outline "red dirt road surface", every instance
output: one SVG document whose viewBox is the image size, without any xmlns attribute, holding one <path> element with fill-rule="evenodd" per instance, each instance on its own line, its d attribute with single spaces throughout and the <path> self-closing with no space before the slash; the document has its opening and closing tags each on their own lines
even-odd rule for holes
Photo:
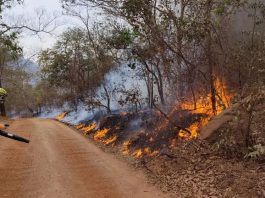
<svg viewBox="0 0 265 198">
<path fill-rule="evenodd" d="M 10 197 L 14 198 L 18 197 L 37 198 L 41 197 L 54 198 L 80 198 L 84 197 L 89 198 L 148 198 L 165 197 L 159 190 L 147 184 L 143 174 L 130 168 L 124 163 L 118 160 L 113 156 L 102 151 L 81 135 L 64 125 L 55 121 L 39 119 L 22 119 L 13 122 L 11 126 L 8 130 L 31 140 L 30 144 L 20 143 L 0 136 L 0 197 Z"/>
</svg>

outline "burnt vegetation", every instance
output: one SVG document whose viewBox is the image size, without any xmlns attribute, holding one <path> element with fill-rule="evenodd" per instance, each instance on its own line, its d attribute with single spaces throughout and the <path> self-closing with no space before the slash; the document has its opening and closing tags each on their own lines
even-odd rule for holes
<svg viewBox="0 0 265 198">
<path fill-rule="evenodd" d="M 95 141 L 126 156 L 139 159 L 139 163 L 155 176 L 159 181 L 163 181 L 165 191 L 172 191 L 172 185 L 185 188 L 174 172 L 178 173 L 183 180 L 187 174 L 191 177 L 191 183 L 197 185 L 203 195 L 203 183 L 198 182 L 207 169 L 212 169 L 208 177 L 222 179 L 222 174 L 231 175 L 231 182 L 235 181 L 239 174 L 233 175 L 233 170 L 237 170 L 236 163 L 243 167 L 239 172 L 258 169 L 264 178 L 264 167 L 260 169 L 260 164 L 264 164 L 265 146 L 264 116 L 265 98 L 264 88 L 265 82 L 265 2 L 261 0 L 200 0 L 119 0 L 115 1 L 101 0 L 61 0 L 64 14 L 76 18 L 83 25 L 67 29 L 52 48 L 43 51 L 37 56 L 41 71 L 41 79 L 36 86 L 28 86 L 25 97 L 29 96 L 33 99 L 22 106 L 31 109 L 31 113 L 41 115 L 49 108 L 58 108 L 63 112 L 55 119 L 67 122 L 67 118 L 79 111 L 80 106 L 90 113 L 80 122 L 72 125 Z M 19 75 L 15 69 L 11 69 L 6 65 L 20 56 L 21 50 L 17 44 L 17 32 L 7 33 L 7 25 L 0 26 L 1 51 L 5 52 L 0 54 L 0 81 L 11 88 L 12 81 L 5 77 L 14 74 Z M 260 181 L 260 186 L 248 192 L 239 191 L 236 185 L 228 189 L 230 182 L 222 184 L 215 182 L 215 191 L 205 193 L 225 197 L 232 197 L 236 194 L 248 197 L 264 196 L 264 182 Z M 102 22 L 90 22 L 93 18 L 90 14 L 95 7 L 104 18 Z M 192 196 L 192 192 L 174 192 L 180 196 L 187 197 Z M 221 163 L 228 167 L 229 171 L 225 173 Z M 219 167 L 218 171 L 211 168 L 211 164 Z M 23 72 L 23 80 L 27 79 L 27 75 Z M 251 164 L 250 160 L 256 160 L 255 165 Z M 200 167 L 203 162 L 209 167 Z M 189 173 L 181 175 L 183 169 Z M 67 111 L 61 108 L 67 104 Z M 16 100 L 13 106 L 20 105 Z M 247 173 L 242 178 L 248 179 Z M 205 180 L 205 187 L 209 184 Z"/>
<path fill-rule="evenodd" d="M 97 141 L 101 140 L 108 145 L 123 145 L 123 150 L 128 154 L 139 157 L 155 153 L 159 154 L 163 148 L 169 149 L 175 145 L 179 139 L 189 140 L 199 138 L 213 138 L 218 130 L 232 120 L 239 108 L 239 103 L 255 89 L 261 90 L 264 86 L 264 59 L 263 55 L 264 41 L 264 6 L 263 1 L 215 1 L 211 0 L 199 1 L 142 1 L 128 0 L 124 1 L 84 0 L 71 1 L 63 0 L 63 8 L 67 14 L 77 18 L 83 23 L 82 27 L 67 30 L 61 37 L 53 48 L 42 52 L 39 56 L 39 62 L 42 68 L 43 80 L 49 86 L 57 91 L 57 99 L 66 102 L 76 111 L 81 102 L 88 109 L 95 112 L 102 111 L 104 116 L 100 119 L 88 119 L 78 125 L 80 129 L 84 128 L 89 129 L 93 126 L 91 131 Z M 240 122 L 248 123 L 246 127 L 242 127 L 241 131 L 245 144 L 240 144 L 244 151 L 238 150 L 242 157 L 247 154 L 247 149 L 262 143 L 253 140 L 251 128 L 255 107 L 250 108 Z M 102 13 L 110 19 L 100 23 L 89 24 L 89 10 L 95 6 Z M 217 116 L 221 121 L 212 121 L 213 129 L 206 126 Z M 229 111 L 230 117 L 225 118 L 224 110 Z M 125 77 L 126 73 L 131 73 L 134 78 Z M 84 13 L 77 11 L 82 8 Z M 115 73 L 117 70 L 125 73 Z M 135 81 L 142 82 L 134 85 Z M 221 144 L 219 139 L 214 140 Z M 124 74 L 124 80 L 120 80 Z M 126 85 L 128 81 L 130 86 Z"/>
</svg>

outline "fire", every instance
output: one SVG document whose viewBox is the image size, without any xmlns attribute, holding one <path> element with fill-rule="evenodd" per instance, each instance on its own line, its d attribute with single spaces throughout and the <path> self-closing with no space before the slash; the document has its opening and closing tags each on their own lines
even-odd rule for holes
<svg viewBox="0 0 265 198">
<path fill-rule="evenodd" d="M 132 157 L 133 156 L 137 158 L 141 158 L 143 155 L 142 149 L 140 149 L 136 150 L 136 151 L 132 153 Z"/>
<path fill-rule="evenodd" d="M 128 140 L 123 143 L 123 145 L 122 154 L 125 155 L 130 155 L 136 158 L 142 158 L 144 156 L 148 156 L 153 157 L 159 154 L 159 150 L 156 150 L 152 151 L 151 148 L 147 147 L 143 149 L 140 148 L 135 150 L 135 151 L 131 153 L 129 147 L 131 146 L 132 142 L 129 140 Z"/>
<path fill-rule="evenodd" d="M 111 129 L 106 129 L 106 128 L 102 130 L 98 130 L 95 134 L 94 137 L 93 137 L 95 141 L 101 142 L 105 144 L 106 145 L 108 145 L 113 144 L 113 146 L 115 142 L 118 138 L 117 136 L 113 136 L 107 139 L 104 139 L 110 130 Z"/>
<path fill-rule="evenodd" d="M 209 122 L 211 118 L 220 114 L 225 108 L 229 107 L 230 104 L 233 97 L 233 94 L 228 91 L 227 87 L 224 83 L 223 84 L 219 78 L 217 78 L 215 83 L 216 97 L 216 114 L 214 114 L 212 110 L 211 95 L 209 92 L 206 97 L 200 97 L 196 102 L 196 109 L 194 109 L 194 103 L 190 102 L 186 102 L 180 105 L 182 109 L 188 110 L 192 112 L 194 114 L 200 114 L 205 115 L 204 117 L 200 119 L 200 121 L 189 126 L 188 130 L 191 132 L 191 135 L 186 135 L 188 134 L 184 131 L 180 131 L 179 136 L 183 138 L 187 138 L 189 139 L 198 137 L 199 131 L 200 128 L 204 126 Z"/>
<path fill-rule="evenodd" d="M 81 123 L 75 126 L 76 129 L 80 129 L 84 127 L 85 125 Z"/>
<path fill-rule="evenodd" d="M 131 141 L 128 140 L 124 142 L 123 145 L 122 154 L 125 155 L 129 155 L 130 153 L 129 146 L 131 145 Z"/>
<path fill-rule="evenodd" d="M 99 130 L 95 133 L 94 138 L 95 141 L 101 141 L 107 134 L 110 130 L 111 129 L 105 129 L 107 128 L 100 130 Z"/>
<path fill-rule="evenodd" d="M 157 150 L 153 151 L 148 147 L 143 149 L 138 149 L 134 151 L 131 155 L 132 156 L 138 158 L 142 158 L 140 157 L 146 156 L 153 157 L 159 154 L 159 151 Z"/>
<path fill-rule="evenodd" d="M 118 138 L 117 136 L 113 136 L 105 140 L 106 139 L 104 139 L 107 134 L 110 130 L 111 129 L 102 129 L 104 130 L 100 130 L 96 131 L 96 132 L 93 138 L 94 138 L 95 141 L 100 141 L 106 145 L 109 145 L 115 143 L 115 142 Z M 75 128 L 80 130 L 84 132 L 86 134 L 88 134 L 97 128 L 97 126 L 96 122 L 94 122 L 88 126 L 85 126 L 87 125 L 81 123 L 75 126 Z"/>
<path fill-rule="evenodd" d="M 67 112 L 64 112 L 60 114 L 55 117 L 56 120 L 61 121 L 64 119 L 67 114 Z"/>
<path fill-rule="evenodd" d="M 144 148 L 144 154 L 149 156 L 152 157 L 153 157 L 159 154 L 159 151 L 157 150 L 153 151 L 148 147 L 146 148 Z"/>
<path fill-rule="evenodd" d="M 81 130 L 86 134 L 87 134 L 93 131 L 97 126 L 97 125 L 94 121 L 92 124 L 86 127 L 83 127 L 79 129 Z"/>
<path fill-rule="evenodd" d="M 113 143 L 117 140 L 118 137 L 116 136 L 114 136 L 106 140 L 101 141 L 106 145 L 109 145 Z"/>
<path fill-rule="evenodd" d="M 185 102 L 177 106 L 169 113 L 168 117 L 171 118 L 175 116 L 175 112 L 180 109 L 179 108 L 190 111 L 190 112 L 198 117 L 196 122 L 191 124 L 187 129 L 192 134 L 188 134 L 187 131 L 181 130 L 178 135 L 182 138 L 187 139 L 198 138 L 200 128 L 204 126 L 215 116 L 221 113 L 225 108 L 229 107 L 230 104 L 233 97 L 233 94 L 229 92 L 225 84 L 217 77 L 215 84 L 216 110 L 217 111 L 213 112 L 212 107 L 211 93 L 206 94 L 203 96 L 197 97 L 196 104 L 193 102 Z M 169 142 L 170 147 L 176 147 L 178 138 L 174 137 L 175 138 L 169 140 L 167 136 L 162 134 L 157 136 L 145 132 L 144 130 L 141 134 L 139 130 L 138 132 L 142 135 L 138 137 L 143 139 L 141 139 L 140 143 L 143 146 L 139 147 L 138 142 L 133 140 L 127 140 L 123 142 L 122 149 L 122 154 L 130 156 L 137 158 L 141 158 L 145 156 L 153 157 L 158 155 L 160 152 L 160 148 L 155 144 L 160 138 Z M 100 130 L 96 130 L 97 124 L 94 122 L 88 126 L 81 124 L 76 125 L 75 127 L 85 132 L 86 134 L 95 131 L 93 138 L 95 141 L 100 142 L 106 145 L 110 145 L 114 146 L 117 141 L 120 137 L 114 133 L 117 131 L 123 130 L 120 125 L 116 125 L 110 128 L 104 128 Z M 159 131 L 167 128 L 169 123 L 169 119 L 164 119 L 166 120 L 158 124 L 155 130 Z M 126 115 L 126 112 L 121 112 L 120 115 Z M 64 117 L 66 113 L 60 115 L 60 117 Z"/>
</svg>

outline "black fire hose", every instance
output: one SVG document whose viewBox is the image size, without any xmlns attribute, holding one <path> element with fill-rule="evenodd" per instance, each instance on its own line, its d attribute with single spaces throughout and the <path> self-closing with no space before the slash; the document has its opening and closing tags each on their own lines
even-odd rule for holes
<svg viewBox="0 0 265 198">
<path fill-rule="evenodd" d="M 11 139 L 26 143 L 27 143 L 31 142 L 29 140 L 14 134 L 10 133 L 0 130 L 0 135 Z"/>
</svg>

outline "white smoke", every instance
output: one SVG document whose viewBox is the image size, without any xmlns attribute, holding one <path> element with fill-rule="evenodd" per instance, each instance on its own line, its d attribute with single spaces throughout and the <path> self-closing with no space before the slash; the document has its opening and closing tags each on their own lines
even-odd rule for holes
<svg viewBox="0 0 265 198">
<path fill-rule="evenodd" d="M 128 63 L 124 63 L 110 72 L 105 76 L 104 84 L 110 93 L 111 97 L 111 110 L 116 110 L 121 109 L 121 107 L 118 102 L 118 100 L 122 94 L 116 91 L 119 89 L 128 90 L 135 88 L 137 88 L 140 90 L 142 98 L 147 98 L 147 91 L 146 84 L 143 78 L 142 77 L 141 71 L 139 71 L 139 68 L 133 69 L 131 69 L 128 65 Z M 104 90 L 103 85 L 97 90 L 97 95 L 101 95 L 104 94 Z M 100 98 L 102 99 L 104 104 L 108 103 L 107 102 L 104 98 Z"/>
<path fill-rule="evenodd" d="M 147 91 L 146 87 L 145 82 L 141 77 L 141 75 L 138 69 L 131 69 L 127 64 L 123 64 L 106 74 L 104 82 L 109 92 L 112 92 L 111 99 L 111 110 L 115 111 L 122 109 L 117 100 L 121 94 L 114 91 L 120 88 L 127 90 L 137 87 L 141 92 L 142 97 L 145 98 L 147 97 Z M 100 109 L 96 109 L 93 111 L 87 108 L 85 104 L 80 103 L 76 111 L 73 111 L 69 105 L 66 102 L 63 107 L 59 108 L 46 109 L 40 116 L 42 118 L 54 118 L 63 112 L 70 112 L 66 116 L 62 121 L 70 124 L 75 125 L 83 121 L 91 120 L 97 112 L 101 111 Z M 103 95 L 104 91 L 103 85 L 98 88 L 97 93 L 98 96 Z M 107 103 L 106 99 L 103 97 L 101 97 L 102 103 Z"/>
</svg>

